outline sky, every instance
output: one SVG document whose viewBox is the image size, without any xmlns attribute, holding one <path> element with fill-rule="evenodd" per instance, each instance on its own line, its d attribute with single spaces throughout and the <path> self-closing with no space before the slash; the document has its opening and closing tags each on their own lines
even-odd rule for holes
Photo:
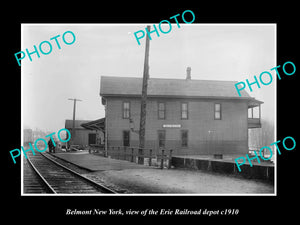
<svg viewBox="0 0 300 225">
<path fill-rule="evenodd" d="M 34 51 L 34 44 L 37 48 L 42 41 L 49 41 L 52 45 L 52 52 L 47 55 L 40 54 L 40 58 L 35 54 L 31 54 L 32 62 L 27 56 L 21 61 L 22 91 L 22 118 L 23 128 L 27 128 L 57 131 L 64 127 L 65 120 L 73 118 L 73 102 L 67 98 L 75 98 L 83 100 L 76 105 L 76 120 L 95 120 L 104 117 L 104 111 L 99 94 L 100 90 L 100 76 L 109 76 L 142 77 L 145 51 L 145 38 L 140 39 L 141 46 L 137 42 L 133 34 L 140 30 L 144 30 L 147 24 L 22 24 L 21 29 L 21 51 Z M 159 38 L 155 33 L 151 34 L 149 57 L 149 70 L 150 78 L 170 78 L 185 79 L 187 66 L 191 67 L 192 79 L 245 81 L 247 79 L 254 82 L 254 74 L 258 77 L 262 71 L 270 71 L 273 76 L 273 82 L 267 86 L 263 86 L 259 89 L 253 86 L 253 92 L 246 91 L 252 96 L 264 102 L 262 106 L 262 118 L 274 122 L 276 91 L 276 85 L 275 72 L 269 70 L 276 66 L 276 24 L 181 24 L 179 29 L 175 23 L 168 34 L 159 33 Z M 74 44 L 66 45 L 62 39 L 62 35 L 67 31 L 72 31 L 76 38 Z M 61 49 L 58 49 L 55 40 L 49 40 L 57 35 Z M 66 41 L 71 42 L 73 37 L 66 34 Z M 48 51 L 46 43 L 42 50 Z M 164 31 L 169 27 L 163 27 Z"/>
</svg>

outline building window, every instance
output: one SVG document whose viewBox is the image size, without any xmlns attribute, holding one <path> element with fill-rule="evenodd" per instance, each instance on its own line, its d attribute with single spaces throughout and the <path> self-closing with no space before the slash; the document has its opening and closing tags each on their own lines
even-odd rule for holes
<svg viewBox="0 0 300 225">
<path fill-rule="evenodd" d="M 181 119 L 188 119 L 188 103 L 184 102 L 186 103 L 181 103 Z"/>
<path fill-rule="evenodd" d="M 217 120 L 221 120 L 221 104 L 217 103 L 215 103 L 214 108 L 214 119 Z"/>
<path fill-rule="evenodd" d="M 123 119 L 129 119 L 130 117 L 130 102 L 123 102 Z"/>
<path fill-rule="evenodd" d="M 165 145 L 166 131 L 164 130 L 159 130 L 158 133 L 158 143 L 159 147 L 165 147 Z"/>
<path fill-rule="evenodd" d="M 188 147 L 188 130 L 182 130 L 181 133 L 181 147 Z"/>
<path fill-rule="evenodd" d="M 158 105 L 158 119 L 165 119 L 166 109 L 166 104 L 163 102 L 159 102 Z"/>
<path fill-rule="evenodd" d="M 124 130 L 123 133 L 123 146 L 128 146 L 126 147 L 130 146 L 130 131 L 128 130 Z"/>
</svg>

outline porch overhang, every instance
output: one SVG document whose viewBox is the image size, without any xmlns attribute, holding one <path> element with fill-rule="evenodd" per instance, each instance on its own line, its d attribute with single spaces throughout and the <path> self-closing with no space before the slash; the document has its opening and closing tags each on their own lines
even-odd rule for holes
<svg viewBox="0 0 300 225">
<path fill-rule="evenodd" d="M 96 120 L 85 123 L 82 123 L 81 126 L 86 129 L 91 130 L 99 130 L 103 132 L 105 131 L 105 118 L 101 118 L 101 119 Z"/>
<path fill-rule="evenodd" d="M 265 103 L 264 102 L 254 99 L 256 98 L 251 98 L 248 102 L 248 109 L 252 109 L 251 110 L 250 116 L 248 112 L 248 129 L 255 128 L 261 128 L 261 104 Z M 258 117 L 254 117 L 253 108 L 256 108 L 254 107 L 258 107 L 259 111 L 259 113 Z"/>
<path fill-rule="evenodd" d="M 248 102 L 248 108 L 259 107 L 260 105 L 264 103 L 264 102 L 258 100 L 254 98 L 251 98 Z"/>
</svg>

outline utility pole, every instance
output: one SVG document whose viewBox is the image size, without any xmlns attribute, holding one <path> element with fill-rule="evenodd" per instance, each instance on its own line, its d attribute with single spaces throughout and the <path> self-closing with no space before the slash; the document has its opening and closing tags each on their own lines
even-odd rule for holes
<svg viewBox="0 0 300 225">
<path fill-rule="evenodd" d="M 140 120 L 139 139 L 138 164 L 144 164 L 144 158 L 143 156 L 145 144 L 145 135 L 146 115 L 146 108 L 147 94 L 147 90 L 149 74 L 149 37 L 147 34 L 146 39 L 145 54 L 144 65 L 143 78 L 142 89 L 141 108 Z M 146 29 L 150 32 L 150 26 L 148 25 Z"/>
<path fill-rule="evenodd" d="M 75 99 L 70 98 L 67 100 L 71 100 L 74 101 L 73 112 L 73 122 L 72 126 L 71 139 L 71 143 L 74 144 L 75 136 L 75 117 L 76 105 L 76 101 L 82 101 L 82 100 L 74 98 Z"/>
</svg>

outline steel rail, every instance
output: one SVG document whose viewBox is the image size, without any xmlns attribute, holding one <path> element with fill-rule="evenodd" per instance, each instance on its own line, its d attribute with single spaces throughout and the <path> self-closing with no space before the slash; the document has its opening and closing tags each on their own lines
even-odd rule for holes
<svg viewBox="0 0 300 225">
<path fill-rule="evenodd" d="M 56 194 L 58 193 L 52 188 L 52 187 L 41 174 L 38 170 L 33 164 L 29 158 L 28 156 L 27 161 L 31 167 L 32 167 L 34 171 L 43 182 L 46 186 L 48 190 L 50 190 L 51 193 Z"/>
<path fill-rule="evenodd" d="M 90 179 L 84 176 L 83 176 L 75 171 L 70 169 L 67 167 L 50 158 L 44 154 L 40 153 L 41 155 L 53 163 L 62 168 L 82 179 L 86 181 L 98 189 L 104 190 L 106 193 L 110 193 L 117 194 L 115 191 Z"/>
</svg>

